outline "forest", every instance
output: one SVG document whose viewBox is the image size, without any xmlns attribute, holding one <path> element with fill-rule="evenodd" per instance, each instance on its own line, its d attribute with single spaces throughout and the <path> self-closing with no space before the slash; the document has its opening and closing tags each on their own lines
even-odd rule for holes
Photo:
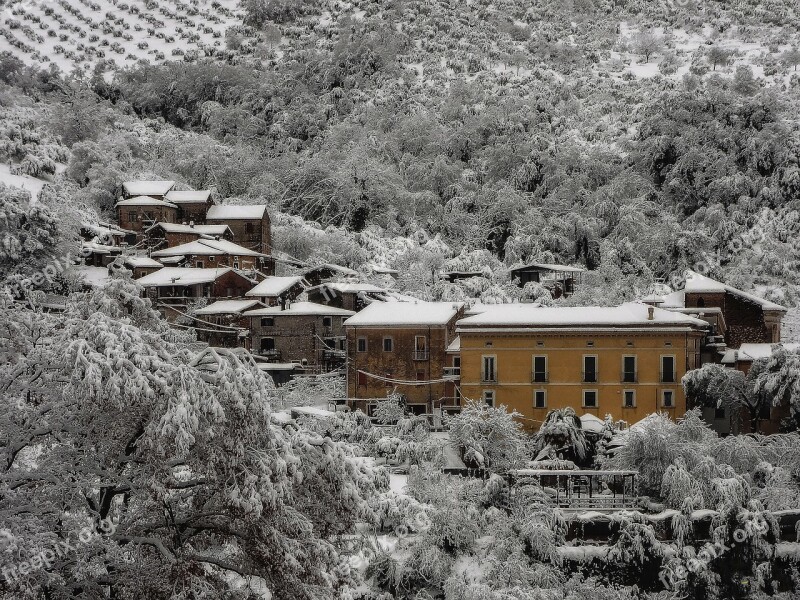
<svg viewBox="0 0 800 600">
<path fill-rule="evenodd" d="M 20 3 L 2 14 L 4 51 L 0 52 L 0 450 L 0 598 L 350 599 L 577 600 L 796 598 L 800 590 L 800 440 L 797 433 L 719 437 L 692 410 L 677 422 L 653 414 L 612 453 L 612 427 L 592 438 L 565 412 L 555 411 L 538 433 L 529 436 L 503 407 L 469 406 L 448 425 L 455 450 L 390 397 L 379 406 L 377 423 L 356 412 L 320 418 L 284 418 L 290 407 L 329 397 L 331 388 L 278 388 L 242 353 L 200 347 L 191 333 L 168 327 L 128 274 L 119 272 L 105 289 L 88 290 L 71 266 L 85 222 L 112 221 L 123 180 L 174 179 L 179 189 L 210 189 L 217 203 L 268 204 L 276 256 L 313 263 L 334 262 L 366 274 L 375 266 L 399 270 L 396 291 L 423 300 L 498 302 L 535 300 L 544 305 L 607 306 L 680 287 L 689 268 L 790 308 L 782 329 L 785 342 L 800 342 L 800 60 L 797 5 L 790 0 L 717 2 L 444 0 L 248 0 L 232 3 L 168 2 L 169 12 L 215 23 L 206 43 L 189 34 L 192 51 L 116 62 L 95 50 L 49 62 L 35 49 L 38 13 Z M 548 448 L 559 449 L 565 468 L 637 469 L 641 505 L 615 520 L 565 514 L 539 484 L 508 479 Z M 698 397 L 717 405 L 757 403 L 781 393 L 800 407 L 800 369 L 792 354 L 770 372 L 740 380 L 708 369 L 683 383 Z M 509 268 L 531 261 L 587 268 L 585 284 L 567 299 L 553 299 L 541 286 L 512 284 Z M 443 460 L 453 450 L 482 476 L 462 477 L 442 473 Z M 441 271 L 477 271 L 483 275 L 451 283 L 438 277 Z M 53 295 L 68 297 L 63 313 L 47 310 Z M 91 13 L 91 3 L 75 3 L 74 12 Z M 580 542 L 601 530 L 602 544 Z M 113 2 L 119 20 L 129 4 Z M 143 1 L 141 15 L 161 4 Z"/>
</svg>

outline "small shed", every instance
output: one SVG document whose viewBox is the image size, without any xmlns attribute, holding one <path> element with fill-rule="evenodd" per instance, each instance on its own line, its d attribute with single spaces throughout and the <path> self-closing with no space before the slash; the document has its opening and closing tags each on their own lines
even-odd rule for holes
<svg viewBox="0 0 800 600">
<path fill-rule="evenodd" d="M 581 285 L 584 268 L 564 265 L 541 263 L 531 263 L 510 269 L 513 280 L 521 287 L 531 282 L 540 283 L 553 291 L 555 297 L 572 294 L 576 285 Z"/>
</svg>

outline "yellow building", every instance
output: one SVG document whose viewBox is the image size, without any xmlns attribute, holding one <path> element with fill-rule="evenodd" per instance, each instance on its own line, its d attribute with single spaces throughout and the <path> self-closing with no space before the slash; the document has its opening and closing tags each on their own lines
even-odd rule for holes
<svg viewBox="0 0 800 600">
<path fill-rule="evenodd" d="M 495 405 L 504 405 L 522 414 L 526 428 L 537 429 L 549 410 L 571 406 L 578 414 L 591 413 L 602 419 L 606 414 L 632 424 L 654 412 L 664 412 L 677 419 L 686 412 L 686 402 L 680 381 L 686 371 L 700 366 L 700 348 L 708 323 L 699 319 L 638 303 L 632 303 L 614 307 L 540 307 L 524 304 L 500 305 L 459 321 L 456 327 L 460 340 L 460 391 L 464 398 L 479 399 Z"/>
</svg>

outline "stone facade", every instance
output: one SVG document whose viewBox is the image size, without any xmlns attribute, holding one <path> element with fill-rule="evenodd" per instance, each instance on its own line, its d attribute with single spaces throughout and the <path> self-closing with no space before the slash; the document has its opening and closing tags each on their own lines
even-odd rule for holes
<svg viewBox="0 0 800 600">
<path fill-rule="evenodd" d="M 385 382 L 365 374 L 361 371 L 387 378 L 411 382 L 441 380 L 446 366 L 450 366 L 449 357 L 446 351 L 455 336 L 455 322 L 464 314 L 461 310 L 450 321 L 439 326 L 409 326 L 347 327 L 348 367 L 347 371 L 348 397 L 353 408 L 368 412 L 375 399 L 384 398 L 395 390 L 404 396 L 413 413 L 430 413 L 441 405 L 442 399 L 453 396 L 453 384 L 449 382 L 431 383 L 423 385 L 405 385 Z M 386 340 L 391 340 L 389 351 Z"/>
<path fill-rule="evenodd" d="M 153 204 L 133 205 L 126 204 L 117 207 L 117 215 L 119 226 L 125 229 L 133 231 L 137 233 L 137 239 L 141 239 L 144 230 L 158 222 L 177 223 L 178 213 L 177 208 L 165 204 L 151 205 Z"/>
<path fill-rule="evenodd" d="M 722 309 L 725 326 L 725 343 L 732 348 L 738 348 L 744 343 L 776 343 L 780 341 L 780 321 L 782 317 L 782 311 L 775 311 L 765 310 L 759 305 L 729 292 L 685 292 L 685 304 L 686 308 L 718 307 Z"/>
<path fill-rule="evenodd" d="M 349 316 L 340 314 L 293 314 L 289 311 L 273 311 L 250 311 L 249 316 L 253 353 L 275 362 L 290 362 L 299 361 L 326 371 L 340 367 L 344 363 L 346 342 L 343 322 Z"/>
<path fill-rule="evenodd" d="M 272 247 L 271 238 L 271 230 L 270 219 L 267 211 L 265 210 L 262 219 L 241 219 L 219 218 L 206 217 L 207 224 L 225 224 L 231 229 L 234 242 L 249 249 L 257 251 L 264 254 L 271 254 Z"/>
</svg>

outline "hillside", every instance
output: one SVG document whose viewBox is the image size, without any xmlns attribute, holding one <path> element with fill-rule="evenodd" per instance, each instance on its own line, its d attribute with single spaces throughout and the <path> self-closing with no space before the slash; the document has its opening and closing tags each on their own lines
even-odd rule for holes
<svg viewBox="0 0 800 600">
<path fill-rule="evenodd" d="M 4 104 L 11 124 L 2 161 L 21 174 L 52 177 L 65 164 L 65 181 L 86 205 L 108 215 L 123 177 L 145 174 L 174 178 L 194 188 L 212 188 L 219 200 L 267 201 L 275 211 L 298 217 L 307 225 L 279 225 L 276 237 L 289 254 L 341 260 L 358 269 L 376 261 L 409 273 L 400 285 L 425 297 L 506 296 L 507 266 L 529 260 L 583 264 L 593 271 L 592 296 L 579 300 L 607 304 L 644 294 L 658 282 L 673 284 L 685 268 L 701 270 L 784 303 L 795 303 L 797 214 L 800 180 L 796 10 L 792 2 L 672 3 L 583 1 L 566 6 L 556 2 L 370 2 L 251 0 L 241 3 L 107 3 L 97 11 L 90 5 L 11 3 L 4 18 L 21 24 L 5 33 L 21 41 L 37 21 L 65 31 L 76 52 L 92 26 L 98 47 L 116 40 L 124 50 L 113 65 L 84 49 L 82 56 L 55 53 L 50 33 L 27 41 L 32 50 L 13 53 L 31 68 L 7 59 L 3 80 L 23 90 L 26 99 L 7 95 Z M 485 270 L 488 276 L 466 288 L 422 285 L 433 267 Z M 114 22 L 94 20 L 75 33 L 69 6 L 82 15 L 114 13 Z M 66 71 L 77 65 L 84 69 L 55 87 L 51 81 L 46 56 Z M 322 242 L 308 245 L 303 227 L 319 227 Z M 137 43 L 116 36 L 127 26 Z M 162 37 L 168 31 L 179 34 L 172 43 Z"/>
</svg>

